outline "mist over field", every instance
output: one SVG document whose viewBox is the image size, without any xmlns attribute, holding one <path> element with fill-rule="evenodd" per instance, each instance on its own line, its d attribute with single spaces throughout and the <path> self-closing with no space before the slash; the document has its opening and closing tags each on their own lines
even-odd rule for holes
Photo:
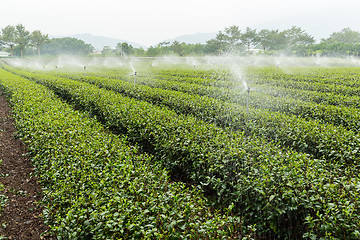
<svg viewBox="0 0 360 240">
<path fill-rule="evenodd" d="M 206 239 L 289 240 L 312 239 L 351 240 L 360 239 L 360 34 L 359 17 L 360 1 L 311 0 L 195 1 L 185 0 L 178 2 L 161 0 L 147 1 L 80 1 L 12 0 L 2 4 L 0 19 L 0 171 L 0 239 L 67 239 Z"/>
</svg>

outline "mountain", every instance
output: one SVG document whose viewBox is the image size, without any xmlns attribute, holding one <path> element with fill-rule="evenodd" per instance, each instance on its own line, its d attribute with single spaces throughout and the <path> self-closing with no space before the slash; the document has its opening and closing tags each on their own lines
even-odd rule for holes
<svg viewBox="0 0 360 240">
<path fill-rule="evenodd" d="M 175 41 L 177 41 L 181 43 L 184 42 L 188 44 L 194 44 L 199 43 L 204 44 L 209 40 L 215 38 L 217 33 L 197 33 L 193 34 L 188 34 L 182 35 L 172 39 L 168 39 L 164 41 L 169 42 L 171 43 Z"/>
<path fill-rule="evenodd" d="M 109 46 L 112 48 L 116 48 L 116 45 L 121 42 L 121 43 L 125 42 L 131 45 L 136 48 L 140 48 L 141 47 L 146 49 L 147 47 L 143 45 L 133 42 L 127 41 L 127 40 L 112 38 L 101 36 L 95 36 L 88 33 L 82 33 L 84 34 L 79 34 L 63 36 L 51 36 L 51 38 L 56 38 L 69 37 L 78 39 L 82 40 L 86 43 L 91 44 L 97 50 L 102 50 L 104 46 Z"/>
</svg>

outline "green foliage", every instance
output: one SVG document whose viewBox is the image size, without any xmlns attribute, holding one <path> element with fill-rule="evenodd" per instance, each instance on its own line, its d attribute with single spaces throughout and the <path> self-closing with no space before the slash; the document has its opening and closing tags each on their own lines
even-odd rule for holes
<svg viewBox="0 0 360 240">
<path fill-rule="evenodd" d="M 355 44 L 359 45 L 360 43 L 360 32 L 354 31 L 349 28 L 344 28 L 339 32 L 335 32 L 331 34 L 329 38 L 325 39 L 323 39 L 323 42 L 332 43 L 340 43 L 351 44 Z"/>
<path fill-rule="evenodd" d="M 40 55 L 40 49 L 42 45 L 49 41 L 49 39 L 48 34 L 44 35 L 42 34 L 40 30 L 36 30 L 32 32 L 30 36 L 31 45 L 35 47 L 37 47 L 36 48 L 38 52 L 39 57 Z"/>
<path fill-rule="evenodd" d="M 313 238 L 354 239 L 358 238 L 359 220 L 352 220 L 360 214 L 357 207 L 360 202 L 358 194 L 358 166 L 355 158 L 344 157 L 343 161 L 327 161 L 335 155 L 331 151 L 324 155 L 324 159 L 316 159 L 311 156 L 284 149 L 271 142 L 267 142 L 256 134 L 245 136 L 243 132 L 233 132 L 219 128 L 212 124 L 201 121 L 189 116 L 178 114 L 167 107 L 154 105 L 147 102 L 137 100 L 85 83 L 48 75 L 16 70 L 12 70 L 48 87 L 65 100 L 73 104 L 76 108 L 89 112 L 110 129 L 120 134 L 125 134 L 129 140 L 137 144 L 154 155 L 154 160 L 166 167 L 174 178 L 185 180 L 203 189 L 218 208 L 243 217 L 247 226 L 255 224 L 260 236 L 269 238 L 298 239 L 305 237 Z M 308 130 L 315 128 L 310 121 L 300 126 L 286 121 L 277 122 L 276 114 L 266 112 L 263 116 L 268 124 L 273 127 L 273 131 L 286 133 L 290 129 L 289 136 L 296 136 L 290 143 L 297 143 L 302 141 L 300 137 L 311 140 L 316 143 L 317 137 L 311 133 L 302 132 L 304 126 Z M 333 126 L 318 125 L 326 128 L 318 131 L 319 136 L 323 134 L 329 137 L 330 148 L 344 142 L 345 136 L 338 132 L 326 130 Z M 342 154 L 343 150 L 351 154 L 350 150 L 356 151 L 357 144 L 352 145 L 346 142 L 337 154 Z M 257 121 L 250 122 L 257 131 L 269 134 L 266 125 L 258 125 Z M 180 86 L 184 89 L 191 86 L 190 92 L 194 89 L 204 89 L 198 84 Z M 139 91 L 133 88 L 137 95 L 145 95 L 148 93 Z M 187 100 L 192 97 L 183 95 Z M 304 134 L 292 135 L 297 132 Z M 271 123 L 270 118 L 274 118 Z M 310 148 L 314 146 L 304 146 Z"/>
<path fill-rule="evenodd" d="M 151 157 L 140 153 L 135 149 L 129 146 L 124 137 L 107 133 L 97 121 L 89 118 L 86 114 L 75 111 L 68 105 L 59 100 L 52 92 L 28 80 L 1 70 L 0 86 L 10 97 L 19 134 L 28 147 L 36 172 L 43 184 L 45 197 L 43 203 L 47 208 L 45 215 L 46 223 L 50 225 L 57 235 L 58 239 L 211 239 L 247 237 L 251 236 L 252 230 L 243 225 L 239 218 L 212 211 L 207 201 L 196 188 L 186 188 L 184 184 L 170 181 L 167 172 L 152 163 Z"/>
<path fill-rule="evenodd" d="M 74 38 L 64 37 L 66 38 L 54 38 L 52 39 L 48 42 L 43 45 L 43 51 L 42 49 L 43 54 L 60 55 L 58 54 L 79 55 L 87 55 L 93 52 L 94 51 L 94 47 L 92 45 L 88 44 L 81 40 Z"/>
<path fill-rule="evenodd" d="M 207 80 L 197 77 L 191 77 L 184 71 L 178 73 L 171 71 L 163 71 L 158 75 L 160 82 L 153 79 L 137 79 L 137 87 L 131 82 L 122 81 L 100 77 L 84 77 L 80 75 L 65 75 L 76 79 L 98 85 L 100 87 L 112 90 L 133 98 L 147 101 L 151 103 L 168 107 L 180 114 L 190 114 L 201 120 L 214 123 L 224 128 L 243 131 L 250 135 L 261 136 L 271 140 L 284 147 L 290 147 L 296 151 L 311 154 L 317 158 L 324 158 L 330 161 L 338 161 L 344 163 L 358 163 L 360 151 L 355 146 L 359 145 L 359 139 L 356 133 L 359 129 L 360 116 L 357 110 L 353 108 L 338 107 L 301 101 L 283 97 L 281 92 L 286 92 L 287 88 L 282 91 L 273 90 L 278 96 L 274 97 L 261 93 L 251 92 L 251 106 L 260 109 L 250 109 L 250 114 L 246 115 L 246 93 L 238 97 L 240 91 L 233 82 L 223 80 L 215 81 Z M 267 78 L 255 80 L 252 82 L 268 83 L 266 93 L 270 84 L 278 86 L 277 81 L 290 85 L 289 81 L 282 80 L 281 74 L 279 79 Z M 213 91 L 208 88 L 212 85 L 235 89 L 227 90 L 212 87 Z M 176 77 L 177 81 L 168 81 Z M 164 89 L 154 88 L 156 86 Z M 311 84 L 304 84 L 305 87 Z M 259 85 L 258 90 L 263 86 Z M 146 84 L 145 86 L 138 84 Z"/>
</svg>

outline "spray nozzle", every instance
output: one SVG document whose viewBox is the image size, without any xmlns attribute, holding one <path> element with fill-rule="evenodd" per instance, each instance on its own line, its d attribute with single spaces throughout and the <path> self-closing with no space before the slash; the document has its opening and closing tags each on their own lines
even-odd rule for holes
<svg viewBox="0 0 360 240">
<path fill-rule="evenodd" d="M 250 93 L 251 88 L 249 87 L 248 86 L 246 92 L 249 93 Z"/>
</svg>

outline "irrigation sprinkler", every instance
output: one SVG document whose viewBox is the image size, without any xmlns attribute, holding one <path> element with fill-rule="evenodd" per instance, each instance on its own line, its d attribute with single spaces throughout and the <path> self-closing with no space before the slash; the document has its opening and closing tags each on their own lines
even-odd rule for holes
<svg viewBox="0 0 360 240">
<path fill-rule="evenodd" d="M 277 76 L 279 64 L 277 64 L 276 67 L 276 74 Z"/>
<path fill-rule="evenodd" d="M 248 119 L 249 105 L 249 98 L 250 92 L 251 90 L 249 86 L 246 91 L 248 93 L 247 98 L 247 114 L 246 115 Z"/>
<path fill-rule="evenodd" d="M 85 78 L 86 66 L 83 67 L 84 71 L 84 74 L 83 74 Z"/>
<path fill-rule="evenodd" d="M 138 72 L 134 71 L 134 88 L 136 83 L 136 77 L 137 73 Z"/>
</svg>

